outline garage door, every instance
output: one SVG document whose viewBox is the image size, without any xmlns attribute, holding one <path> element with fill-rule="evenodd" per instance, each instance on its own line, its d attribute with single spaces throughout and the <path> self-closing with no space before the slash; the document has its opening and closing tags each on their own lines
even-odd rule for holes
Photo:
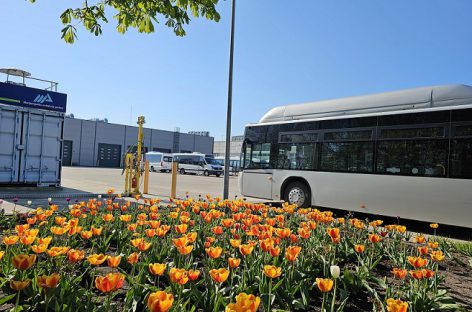
<svg viewBox="0 0 472 312">
<path fill-rule="evenodd" d="M 120 167 L 121 155 L 121 145 L 109 144 L 99 143 L 98 146 L 98 159 L 97 166 L 100 167 Z"/>
</svg>

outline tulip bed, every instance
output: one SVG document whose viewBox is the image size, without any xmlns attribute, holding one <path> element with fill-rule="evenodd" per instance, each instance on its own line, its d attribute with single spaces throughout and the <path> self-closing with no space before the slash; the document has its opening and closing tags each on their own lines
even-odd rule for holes
<svg viewBox="0 0 472 312">
<path fill-rule="evenodd" d="M 433 236 L 428 239 L 420 235 L 413 236 L 401 225 L 386 225 L 380 220 L 368 221 L 349 217 L 336 219 L 331 212 L 300 208 L 285 204 L 280 208 L 237 200 L 222 200 L 208 196 L 195 199 L 175 200 L 163 205 L 158 199 L 138 199 L 131 202 L 120 198 L 94 199 L 59 209 L 54 205 L 37 209 L 27 215 L 19 216 L 1 231 L 0 264 L 0 307 L 22 311 L 50 310 L 59 311 L 196 311 L 413 311 L 459 310 L 459 306 L 448 295 L 439 266 L 450 254 Z"/>
</svg>

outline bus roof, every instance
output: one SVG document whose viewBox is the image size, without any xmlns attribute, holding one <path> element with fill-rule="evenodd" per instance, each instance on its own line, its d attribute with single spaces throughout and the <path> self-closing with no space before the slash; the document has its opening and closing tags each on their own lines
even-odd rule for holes
<svg viewBox="0 0 472 312">
<path fill-rule="evenodd" d="M 453 106 L 472 104 L 472 86 L 458 84 L 453 85 L 448 85 L 416 88 L 390 92 L 322 101 L 284 106 L 274 108 L 268 112 L 260 119 L 259 123 L 267 123 L 310 119 L 327 117 L 344 116 L 395 111 Z"/>
</svg>

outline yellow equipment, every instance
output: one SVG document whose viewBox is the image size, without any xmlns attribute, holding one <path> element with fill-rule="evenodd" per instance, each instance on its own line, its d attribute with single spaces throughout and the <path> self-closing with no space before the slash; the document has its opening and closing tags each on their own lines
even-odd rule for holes
<svg viewBox="0 0 472 312">
<path fill-rule="evenodd" d="M 144 144 L 144 140 L 143 125 L 145 122 L 144 116 L 139 116 L 137 121 L 138 127 L 138 138 L 137 147 L 135 153 L 127 153 L 125 160 L 125 190 L 122 196 L 132 196 L 136 195 L 141 194 L 139 188 L 140 184 L 140 180 L 143 172 L 143 169 L 141 165 L 142 161 L 142 148 Z"/>
</svg>

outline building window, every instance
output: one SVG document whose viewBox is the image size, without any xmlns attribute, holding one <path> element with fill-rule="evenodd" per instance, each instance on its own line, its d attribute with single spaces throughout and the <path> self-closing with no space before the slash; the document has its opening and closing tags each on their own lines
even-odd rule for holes
<svg viewBox="0 0 472 312">
<path fill-rule="evenodd" d="M 383 139 L 409 138 L 443 138 L 445 135 L 445 131 L 444 127 L 432 127 L 428 128 L 414 128 L 392 129 L 382 129 L 381 132 L 380 137 Z"/>
<path fill-rule="evenodd" d="M 329 141 L 339 141 L 360 140 L 371 140 L 372 136 L 372 130 L 362 130 L 360 131 L 343 131 L 325 132 L 324 135 L 324 140 Z"/>
<path fill-rule="evenodd" d="M 377 147 L 377 164 L 376 169 L 378 173 L 420 176 L 435 176 L 444 177 L 446 175 L 448 144 L 447 140 L 397 140 L 393 141 L 379 141 Z"/>
<path fill-rule="evenodd" d="M 450 159 L 451 171 L 450 175 L 454 178 L 472 178 L 472 138 L 468 138 L 464 139 L 455 139 L 451 141 L 451 155 Z"/>
<path fill-rule="evenodd" d="M 321 152 L 321 169 L 329 171 L 357 172 L 362 173 L 367 173 L 372 172 L 373 162 L 373 142 L 346 142 L 340 143 L 330 142 L 328 143 L 322 143 Z"/>
<path fill-rule="evenodd" d="M 290 144 L 283 144 L 279 144 L 278 157 L 277 168 L 280 169 L 305 170 L 312 170 L 316 169 L 315 161 L 315 157 L 316 143 Z"/>
</svg>

